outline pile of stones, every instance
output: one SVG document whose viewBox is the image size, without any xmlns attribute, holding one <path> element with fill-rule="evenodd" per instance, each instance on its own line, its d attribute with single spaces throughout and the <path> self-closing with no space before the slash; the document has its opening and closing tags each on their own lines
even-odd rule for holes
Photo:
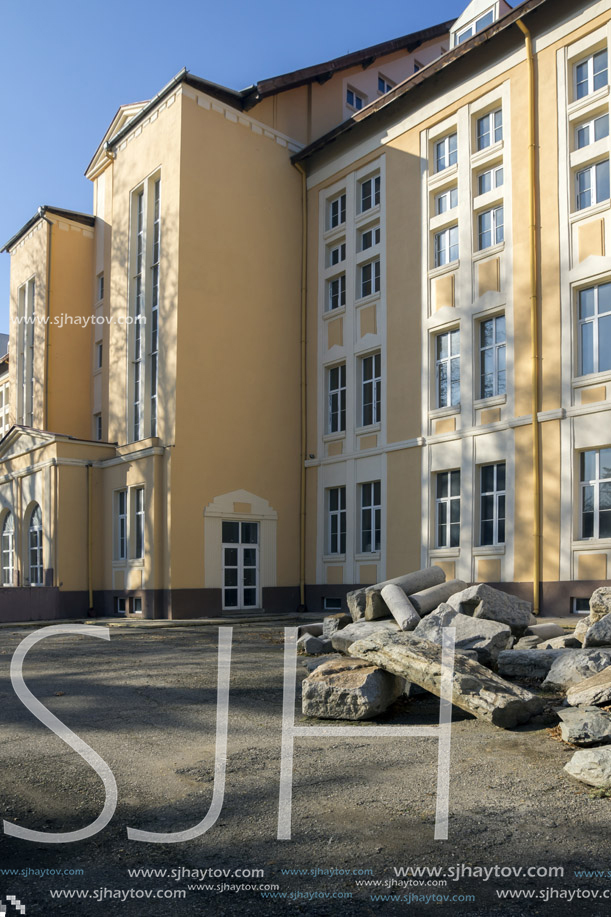
<svg viewBox="0 0 611 917">
<path fill-rule="evenodd" d="M 564 768 L 572 776 L 594 787 L 611 787 L 611 713 L 602 708 L 611 704 L 611 588 L 600 588 L 591 596 L 590 613 L 571 634 L 554 623 L 546 623 L 533 616 L 530 603 L 484 584 L 470 586 L 459 580 L 446 581 L 443 569 L 434 566 L 385 582 L 347 594 L 348 613 L 330 615 L 319 624 L 302 626 L 298 646 L 309 673 L 302 683 L 302 709 L 305 716 L 327 719 L 363 720 L 378 716 L 400 697 L 426 692 L 441 697 L 443 629 L 455 628 L 455 654 L 452 688 L 452 703 L 478 718 L 509 730 L 540 715 L 555 696 L 562 740 L 580 748 Z"/>
</svg>

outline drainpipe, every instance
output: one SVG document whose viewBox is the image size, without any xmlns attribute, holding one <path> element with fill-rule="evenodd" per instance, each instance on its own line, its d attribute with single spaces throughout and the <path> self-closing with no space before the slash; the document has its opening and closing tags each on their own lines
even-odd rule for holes
<svg viewBox="0 0 611 917">
<path fill-rule="evenodd" d="M 93 586 L 92 549 L 93 531 L 92 520 L 92 463 L 87 463 L 87 484 L 88 516 L 87 546 L 88 556 L 88 583 L 89 611 L 91 612 L 93 608 Z"/>
<path fill-rule="evenodd" d="M 533 538 L 533 607 L 535 615 L 539 613 L 539 601 L 541 570 L 541 527 L 540 520 L 541 498 L 540 461 L 540 432 L 538 418 L 540 373 L 537 278 L 538 269 L 537 258 L 536 142 L 535 63 L 531 32 L 519 18 L 516 23 L 524 35 L 529 75 L 529 157 L 530 239 L 530 302 L 532 361 L 531 394 L 532 429 L 533 497 L 533 515 L 534 519 Z"/>
<path fill-rule="evenodd" d="M 294 165 L 300 173 L 302 180 L 302 254 L 301 277 L 301 355 L 300 359 L 301 377 L 301 444 L 300 455 L 301 459 L 300 480 L 300 556 L 299 567 L 300 611 L 306 611 L 305 599 L 306 517 L 306 469 L 305 465 L 307 444 L 307 419 L 306 415 L 307 405 L 306 376 L 307 286 L 307 193 L 306 174 L 304 169 L 298 162 Z"/>
<path fill-rule="evenodd" d="M 45 215 L 46 207 L 42 206 L 38 209 L 39 216 L 47 223 L 47 237 L 48 243 L 47 264 L 45 316 L 46 316 L 45 333 L 44 368 L 43 399 L 43 429 L 48 430 L 48 382 L 49 348 L 50 324 L 49 320 L 50 310 L 51 257 L 52 255 L 52 229 L 53 223 Z"/>
</svg>

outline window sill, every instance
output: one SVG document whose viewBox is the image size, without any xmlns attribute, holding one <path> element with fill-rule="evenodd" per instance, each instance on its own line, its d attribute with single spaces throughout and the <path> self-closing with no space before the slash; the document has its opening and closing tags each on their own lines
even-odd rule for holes
<svg viewBox="0 0 611 917">
<path fill-rule="evenodd" d="M 582 376 L 575 377 L 572 382 L 573 389 L 578 389 L 591 386 L 597 384 L 602 384 L 611 382 L 611 370 L 598 373 L 593 373 Z"/>
<path fill-rule="evenodd" d="M 332 433 L 327 433 L 323 435 L 322 439 L 323 443 L 341 441 L 345 440 L 346 436 L 346 430 Z"/>
<path fill-rule="evenodd" d="M 346 311 L 346 306 L 342 306 L 335 309 L 326 310 L 322 313 L 322 317 L 324 321 L 332 319 L 340 315 L 344 315 Z"/>
<path fill-rule="evenodd" d="M 474 547 L 472 551 L 474 557 L 481 556 L 501 556 L 505 554 L 505 544 L 500 544 L 498 545 L 482 545 Z"/>
<path fill-rule="evenodd" d="M 429 558 L 442 559 L 447 558 L 451 559 L 460 558 L 460 547 L 455 547 L 453 548 L 434 548 L 429 550 Z"/>
<path fill-rule="evenodd" d="M 591 106 L 595 105 L 608 97 L 610 89 L 609 84 L 596 91 L 589 94 L 581 99 L 573 101 L 569 104 L 567 109 L 570 121 L 577 114 L 581 114 Z"/>
<path fill-rule="evenodd" d="M 460 259 L 456 260 L 441 266 L 431 268 L 428 273 L 429 279 L 434 279 L 445 274 L 458 270 L 460 266 Z"/>
<path fill-rule="evenodd" d="M 501 253 L 505 250 L 505 241 L 477 251 L 473 253 L 473 262 L 476 263 L 485 259 Z"/>
<path fill-rule="evenodd" d="M 335 555 L 331 554 L 325 554 L 322 559 L 324 563 L 344 563 L 346 560 L 346 554 L 339 554 Z"/>
<path fill-rule="evenodd" d="M 377 422 L 370 425 L 365 426 L 361 426 L 355 429 L 355 435 L 357 436 L 366 435 L 378 432 L 380 432 L 381 428 L 381 422 Z"/>
<path fill-rule="evenodd" d="M 325 242 L 331 241 L 335 241 L 345 236 L 346 232 L 346 221 L 334 227 L 324 231 L 323 238 Z"/>
<path fill-rule="evenodd" d="M 381 297 L 381 292 L 379 291 L 368 295 L 364 297 L 360 297 L 355 300 L 355 308 L 359 308 L 370 304 L 379 301 Z"/>
<path fill-rule="evenodd" d="M 574 210 L 569 217 L 570 223 L 573 224 L 582 220 L 608 211 L 611 205 L 611 201 L 608 198 L 604 201 L 591 205 L 588 207 L 578 210 Z"/>
<path fill-rule="evenodd" d="M 363 223 L 368 221 L 374 218 L 378 218 L 380 214 L 381 207 L 380 203 L 368 209 L 363 211 L 356 214 L 356 218 L 355 223 L 359 226 Z"/>
<path fill-rule="evenodd" d="M 593 548 L 598 549 L 603 549 L 607 550 L 611 549 L 611 538 L 585 538 L 583 539 L 574 539 L 571 546 L 573 550 L 580 550 Z"/>
<path fill-rule="evenodd" d="M 501 140 L 473 153 L 471 157 L 471 163 L 474 168 L 488 161 L 497 158 L 504 149 L 504 141 Z"/>
<path fill-rule="evenodd" d="M 457 163 L 437 172 L 433 172 L 429 178 L 429 188 L 432 190 L 443 185 L 458 175 L 458 163 Z"/>
<path fill-rule="evenodd" d="M 381 553 L 378 551 L 374 552 L 368 553 L 360 553 L 355 555 L 355 561 L 359 562 L 376 561 L 380 561 Z"/>
<path fill-rule="evenodd" d="M 432 409 L 429 412 L 429 418 L 433 420 L 450 416 L 460 415 L 461 411 L 461 404 Z"/>
<path fill-rule="evenodd" d="M 506 394 L 475 400 L 472 407 L 476 410 L 485 409 L 487 408 L 506 404 L 507 398 Z"/>
</svg>

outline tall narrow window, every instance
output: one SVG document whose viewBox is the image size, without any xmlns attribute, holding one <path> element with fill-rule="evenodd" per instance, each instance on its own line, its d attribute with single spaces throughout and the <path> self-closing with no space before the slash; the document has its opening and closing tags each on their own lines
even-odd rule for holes
<svg viewBox="0 0 611 917">
<path fill-rule="evenodd" d="M 442 408 L 460 404 L 460 330 L 454 330 L 436 336 L 435 342 L 436 356 L 436 373 L 437 407 Z"/>
<path fill-rule="evenodd" d="M 143 409 L 143 399 L 142 344 L 143 330 L 141 322 L 144 314 L 144 193 L 142 190 L 136 197 L 136 242 L 134 288 L 133 382 L 133 440 L 137 441 L 142 437 Z"/>
<path fill-rule="evenodd" d="M 506 339 L 505 316 L 502 315 L 480 322 L 480 398 L 489 398 L 506 393 Z"/>
<path fill-rule="evenodd" d="M 476 135 L 477 151 L 482 150 L 502 140 L 503 136 L 502 110 L 500 109 L 481 117 L 477 121 Z"/>
<path fill-rule="evenodd" d="M 581 149 L 609 136 L 609 114 L 604 114 L 581 124 L 576 129 L 576 145 L 577 149 Z"/>
<path fill-rule="evenodd" d="M 150 381 L 151 413 L 151 436 L 157 436 L 158 384 L 159 330 L 159 298 L 160 242 L 160 181 L 158 178 L 154 183 L 153 226 L 153 235 L 151 277 L 152 298 L 151 303 L 151 344 L 150 367 L 151 377 Z"/>
<path fill-rule="evenodd" d="M 364 264 L 360 267 L 360 280 L 359 287 L 360 299 L 379 292 L 380 290 L 380 259 Z"/>
<path fill-rule="evenodd" d="M 610 193 L 609 158 L 576 172 L 576 201 L 577 211 L 610 199 Z"/>
<path fill-rule="evenodd" d="M 448 472 L 438 473 L 436 477 L 436 548 L 458 547 L 460 542 L 460 471 L 456 470 Z"/>
<path fill-rule="evenodd" d="M 434 259 L 435 267 L 440 267 L 458 260 L 459 254 L 458 226 L 453 226 L 436 233 L 434 237 Z"/>
<path fill-rule="evenodd" d="M 360 211 L 364 212 L 380 204 L 380 177 L 377 176 L 372 178 L 364 180 L 360 185 Z"/>
<path fill-rule="evenodd" d="M 327 311 L 331 311 L 345 306 L 346 302 L 346 275 L 343 273 L 328 281 L 327 286 Z"/>
<path fill-rule="evenodd" d="M 5 517 L 2 529 L 1 542 L 2 586 L 12 586 L 14 583 L 14 535 L 15 531 L 13 514 L 9 512 Z"/>
<path fill-rule="evenodd" d="M 581 521 L 581 538 L 611 538 L 611 448 L 582 452 L 580 458 Z"/>
<path fill-rule="evenodd" d="M 457 134 L 453 133 L 435 144 L 435 171 L 440 172 L 457 163 Z"/>
<path fill-rule="evenodd" d="M 127 560 L 127 490 L 120 490 L 115 493 L 115 560 Z"/>
<path fill-rule="evenodd" d="M 363 359 L 361 363 L 362 377 L 362 425 L 367 426 L 381 422 L 381 354 L 377 353 Z"/>
<path fill-rule="evenodd" d="M 41 510 L 39 505 L 35 505 L 31 513 L 28 531 L 29 561 L 29 578 L 31 586 L 43 586 L 43 554 L 42 531 L 42 519 Z"/>
<path fill-rule="evenodd" d="M 505 462 L 482 466 L 480 470 L 480 545 L 499 545 L 505 543 L 505 479 L 506 469 Z"/>
<path fill-rule="evenodd" d="M 366 483 L 361 485 L 361 553 L 370 553 L 379 551 L 381 542 L 381 485 L 379 481 Z"/>
<path fill-rule="evenodd" d="M 331 229 L 335 228 L 346 222 L 346 194 L 344 193 L 328 203 L 328 228 Z"/>
<path fill-rule="evenodd" d="M 36 288 L 35 279 L 31 278 L 28 282 L 21 286 L 18 295 L 18 307 L 20 323 L 19 332 L 18 379 L 18 411 L 19 423 L 29 427 L 33 425 L 34 360 L 35 324 L 35 296 Z"/>
<path fill-rule="evenodd" d="M 336 433 L 345 431 L 346 425 L 346 364 L 333 367 L 328 370 L 328 433 Z"/>
<path fill-rule="evenodd" d="M 138 487 L 134 489 L 134 499 L 133 508 L 134 518 L 134 559 L 142 559 L 144 555 L 145 523 L 144 487 Z"/>
<path fill-rule="evenodd" d="M 583 375 L 611 370 L 611 283 L 606 283 L 582 290 L 578 293 L 579 355 L 579 374 Z"/>
<path fill-rule="evenodd" d="M 479 250 L 483 250 L 489 247 L 502 243 L 504 240 L 504 207 L 500 206 L 479 214 L 478 219 L 478 228 Z"/>
<path fill-rule="evenodd" d="M 346 548 L 346 489 L 344 485 L 340 487 L 330 488 L 328 491 L 328 554 L 345 554 Z"/>
<path fill-rule="evenodd" d="M 608 82 L 608 57 L 607 50 L 602 50 L 575 65 L 575 93 L 576 99 L 580 99 L 606 86 Z"/>
</svg>

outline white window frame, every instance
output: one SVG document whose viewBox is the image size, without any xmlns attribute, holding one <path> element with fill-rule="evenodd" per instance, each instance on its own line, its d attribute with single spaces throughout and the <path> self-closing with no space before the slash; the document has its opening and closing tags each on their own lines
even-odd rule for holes
<svg viewBox="0 0 611 917">
<path fill-rule="evenodd" d="M 379 225 L 377 226 L 370 226 L 360 231 L 359 236 L 359 251 L 363 252 L 380 244 L 381 238 L 381 229 Z"/>
<path fill-rule="evenodd" d="M 100 272 L 96 277 L 96 301 L 101 302 L 104 298 L 104 272 Z"/>
<path fill-rule="evenodd" d="M 346 429 L 346 362 L 327 368 L 327 433 L 332 434 L 344 433 Z"/>
<path fill-rule="evenodd" d="M 381 74 L 378 74 L 378 91 L 379 95 L 384 95 L 396 86 L 396 83 L 389 80 Z"/>
<path fill-rule="evenodd" d="M 149 362 L 150 432 L 150 436 L 156 436 L 158 431 L 158 387 L 159 365 L 159 321 L 160 287 L 161 237 L 161 206 L 160 189 L 161 181 L 159 177 L 153 179 L 153 204 L 152 247 L 150 259 L 151 292 L 150 315 L 151 324 L 148 336 L 149 346 Z"/>
<path fill-rule="evenodd" d="M 103 437 L 102 436 L 102 414 L 97 412 L 94 416 L 94 436 L 97 441 L 101 441 Z"/>
<path fill-rule="evenodd" d="M 479 517 L 479 544 L 483 546 L 499 546 L 505 544 L 506 533 L 505 529 L 506 521 L 506 462 L 498 462 L 479 466 L 479 491 L 480 497 L 479 506 L 480 510 Z M 494 469 L 493 490 L 484 491 L 483 486 L 484 470 L 490 467 Z M 483 503 L 485 497 L 493 497 L 493 518 L 484 520 L 483 515 Z M 484 541 L 483 528 L 484 522 L 493 522 L 493 541 Z M 502 466 L 505 477 L 505 484 L 504 488 L 499 488 L 498 483 L 499 470 Z M 503 526 L 502 537 L 501 539 L 500 524 L 502 520 Z M 501 500 L 503 504 L 503 514 L 500 510 Z"/>
<path fill-rule="evenodd" d="M 380 259 L 377 258 L 359 265 L 359 298 L 364 298 L 378 294 L 380 292 L 381 276 L 381 268 Z"/>
<path fill-rule="evenodd" d="M 346 244 L 344 240 L 328 247 L 328 267 L 334 267 L 346 260 Z"/>
<path fill-rule="evenodd" d="M 479 354 L 480 384 L 479 399 L 485 399 L 505 395 L 507 387 L 506 380 L 506 327 L 505 314 L 503 313 L 480 320 L 478 332 L 479 340 Z M 484 343 L 483 336 L 485 325 L 492 323 L 492 342 L 488 344 Z M 491 393 L 485 394 L 484 375 L 492 375 L 493 389 Z M 492 369 L 490 373 L 484 373 L 486 353 L 492 353 Z M 503 334 L 499 341 L 499 319 L 503 319 Z"/>
<path fill-rule="evenodd" d="M 591 164 L 585 168 L 577 170 L 575 174 L 575 190 L 576 210 L 581 211 L 595 205 L 609 200 L 611 191 L 611 179 L 609 171 L 609 157 Z M 599 196 L 598 178 L 601 167 L 606 167 L 608 179 L 607 185 L 610 193 Z M 580 191 L 580 176 L 589 175 L 589 186 L 587 189 Z M 589 195 L 587 202 L 582 202 L 582 196 Z"/>
<path fill-rule="evenodd" d="M 28 557 L 28 567 L 29 585 L 33 587 L 44 586 L 43 543 L 42 510 L 37 502 L 32 508 L 30 512 L 28 524 L 28 539 L 27 543 Z"/>
<path fill-rule="evenodd" d="M 435 474 L 435 545 L 436 549 L 451 548 L 456 548 L 460 546 L 461 504 L 461 473 L 459 469 L 448 470 Z M 452 510 L 458 506 L 458 520 L 452 521 Z M 453 493 L 453 484 L 458 481 L 458 494 Z M 440 495 L 441 485 L 446 484 L 444 496 Z M 453 544 L 453 535 L 457 532 L 458 536 Z M 441 537 L 441 529 L 442 525 L 444 529 L 444 537 Z"/>
<path fill-rule="evenodd" d="M 487 28 L 494 23 L 494 19 L 495 13 L 493 6 L 490 9 L 473 21 L 456 35 L 456 46 L 465 42 L 475 35 Z"/>
<path fill-rule="evenodd" d="M 327 227 L 329 231 L 345 224 L 346 220 L 346 192 L 345 190 L 328 201 Z"/>
<path fill-rule="evenodd" d="M 447 227 L 434 234 L 434 264 L 435 268 L 441 267 L 456 263 L 459 259 L 459 239 L 458 224 L 454 224 L 453 226 Z"/>
<path fill-rule="evenodd" d="M 346 306 L 346 274 L 343 272 L 327 280 L 327 295 L 326 312 L 336 311 Z"/>
<path fill-rule="evenodd" d="M 0 384 L 0 438 L 6 434 L 10 428 L 10 384 L 8 380 Z"/>
<path fill-rule="evenodd" d="M 458 207 L 458 186 L 454 186 L 450 188 L 447 188 L 435 195 L 434 203 L 435 205 L 435 215 L 440 215 L 448 212 Z"/>
<path fill-rule="evenodd" d="M 434 157 L 435 173 L 439 173 L 449 168 L 457 163 L 458 143 L 457 131 L 454 131 L 440 140 L 435 141 L 434 146 Z"/>
<path fill-rule="evenodd" d="M 478 250 L 483 251 L 501 244 L 504 242 L 504 206 L 502 204 L 484 211 L 478 213 Z M 490 229 L 485 229 L 481 228 L 485 217 L 490 217 Z M 484 244 L 485 237 L 489 232 L 490 240 L 489 244 Z"/>
<path fill-rule="evenodd" d="M 609 137 L 609 115 L 608 111 L 590 118 L 587 120 L 578 124 L 575 128 L 575 150 L 584 149 L 598 141 Z M 606 132 L 597 138 L 596 135 L 596 127 L 597 123 L 606 120 L 607 125 Z M 588 137 L 587 141 L 580 145 L 580 132 L 588 131 Z"/>
<path fill-rule="evenodd" d="M 121 489 L 114 491 L 114 508 L 113 512 L 114 518 L 114 559 L 117 561 L 126 561 L 128 558 L 128 550 L 129 546 L 128 535 L 128 491 L 126 487 Z"/>
<path fill-rule="evenodd" d="M 328 488 L 327 493 L 327 555 L 345 556 L 346 552 L 346 487 L 342 485 L 337 487 Z M 331 508 L 334 500 L 332 495 L 336 495 L 337 499 L 337 507 Z"/>
<path fill-rule="evenodd" d="M 381 549 L 381 480 L 360 484 L 360 491 L 360 554 L 378 554 Z M 366 531 L 370 534 L 368 546 L 366 543 Z"/>
<path fill-rule="evenodd" d="M 0 537 L 1 545 L 0 551 L 1 555 L 1 585 L 4 587 L 9 587 L 14 585 L 15 564 L 15 518 L 13 513 L 9 511 L 4 518 Z"/>
<path fill-rule="evenodd" d="M 578 375 L 581 376 L 611 370 L 611 352 L 607 357 L 608 367 L 601 359 L 601 349 L 599 327 L 601 318 L 611 322 L 611 302 L 608 311 L 600 312 L 600 299 L 599 292 L 602 287 L 611 287 L 611 281 L 583 288 L 577 291 L 578 357 Z M 591 327 L 591 355 L 592 369 L 588 372 L 584 372 L 584 336 L 586 329 Z M 581 299 L 582 295 L 591 291 L 594 295 L 594 313 L 590 316 L 581 319 Z M 601 370 L 601 361 L 603 366 Z"/>
<path fill-rule="evenodd" d="M 355 89 L 351 86 L 347 86 L 346 91 L 346 105 L 354 111 L 359 111 L 367 104 L 366 97 L 362 92 Z M 352 95 L 352 101 L 350 98 Z"/>
<path fill-rule="evenodd" d="M 477 178 L 478 196 L 480 196 L 498 188 L 503 186 L 504 182 L 504 165 L 499 165 L 484 170 L 478 173 Z M 482 190 L 482 186 L 483 180 L 488 176 L 490 176 L 490 187 L 486 190 Z"/>
<path fill-rule="evenodd" d="M 502 108 L 498 108 L 476 119 L 476 149 L 478 152 L 493 146 L 499 143 L 503 140 L 503 117 Z"/>
<path fill-rule="evenodd" d="M 361 358 L 360 362 L 361 376 L 361 427 L 367 427 L 381 423 L 382 395 L 382 384 L 381 353 L 378 351 Z M 366 416 L 370 413 L 371 417 Z"/>
<path fill-rule="evenodd" d="M 359 209 L 359 213 L 364 213 L 374 209 L 380 205 L 381 197 L 381 176 L 376 174 L 359 181 L 358 186 L 359 191 L 358 195 Z"/>
<path fill-rule="evenodd" d="M 33 276 L 20 286 L 18 292 L 18 312 L 20 320 L 19 332 L 18 377 L 18 390 L 17 397 L 19 422 L 25 426 L 33 427 L 34 360 L 35 324 L 36 278 Z"/>
<path fill-rule="evenodd" d="M 454 328 L 435 335 L 434 340 L 436 403 L 436 408 L 454 407 L 460 405 L 460 328 Z M 442 395 L 442 379 L 445 375 L 446 383 L 446 394 L 444 399 Z M 445 343 L 445 356 L 440 354 Z"/>
<path fill-rule="evenodd" d="M 129 489 L 132 503 L 133 533 L 133 552 L 131 555 L 131 559 L 138 561 L 144 560 L 145 554 L 145 489 L 143 485 L 139 485 Z"/>
<path fill-rule="evenodd" d="M 103 368 L 103 341 L 101 340 L 95 342 L 95 370 L 99 370 Z"/>
<path fill-rule="evenodd" d="M 133 292 L 133 314 L 134 322 L 133 327 L 131 360 L 132 364 L 131 372 L 132 376 L 132 421 L 131 440 L 137 441 L 143 438 L 144 410 L 144 367 L 143 363 L 144 349 L 142 319 L 145 315 L 144 291 L 145 275 L 146 244 L 145 233 L 145 193 L 143 187 L 134 196 L 135 222 L 134 230 L 135 236 L 135 249 L 134 272 L 132 276 Z"/>
<path fill-rule="evenodd" d="M 574 100 L 577 101 L 587 97 L 605 86 L 608 85 L 608 52 L 606 46 L 590 54 L 590 55 L 575 62 L 573 66 L 573 78 Z M 597 88 L 594 87 L 594 60 L 600 55 L 606 55 L 606 67 L 601 72 L 606 72 L 607 76 L 607 81 Z M 586 67 L 586 79 L 578 83 L 578 69 L 585 65 Z M 579 95 L 579 85 L 585 85 L 586 91 Z"/>
<path fill-rule="evenodd" d="M 611 452 L 611 447 L 603 447 L 596 449 L 587 449 L 579 453 L 580 468 L 579 473 L 579 488 L 580 492 L 579 511 L 579 536 L 581 540 L 598 540 L 611 538 L 611 526 L 609 535 L 601 535 L 601 512 L 608 512 L 611 519 L 611 510 L 601 510 L 601 487 L 607 484 L 606 490 L 611 491 L 611 468 L 608 476 L 602 477 L 601 452 Z M 592 489 L 592 534 L 586 535 L 584 522 L 585 510 L 585 495 L 588 488 Z M 593 478 L 585 478 L 585 455 L 593 455 L 595 459 L 595 470 Z"/>
</svg>

